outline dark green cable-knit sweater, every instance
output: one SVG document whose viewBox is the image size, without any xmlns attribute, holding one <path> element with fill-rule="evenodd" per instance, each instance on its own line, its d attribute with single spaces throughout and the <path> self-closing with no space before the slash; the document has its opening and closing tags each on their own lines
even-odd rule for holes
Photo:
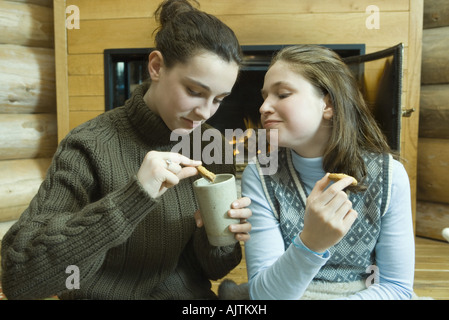
<svg viewBox="0 0 449 320">
<path fill-rule="evenodd" d="M 158 199 L 152 199 L 143 189 L 137 180 L 136 174 L 146 153 L 152 150 L 170 151 L 175 142 L 170 141 L 170 131 L 159 117 L 150 111 L 142 99 L 148 87 L 140 85 L 124 106 L 103 114 L 73 130 L 61 143 L 57 150 L 47 176 L 29 207 L 3 238 L 2 245 L 2 284 L 4 292 L 8 299 L 43 298 L 57 294 L 64 299 L 201 299 L 214 298 L 209 279 L 218 279 L 224 276 L 241 261 L 241 250 L 239 244 L 228 247 L 214 247 L 209 245 L 203 228 L 196 227 L 193 215 L 197 208 L 191 183 L 198 177 L 185 179 Z M 77 266 L 80 273 L 80 288 L 68 290 L 66 286 L 67 277 L 75 275 L 65 270 L 72 265 Z M 210 169 L 216 172 L 234 172 L 231 165 L 211 165 Z"/>
</svg>

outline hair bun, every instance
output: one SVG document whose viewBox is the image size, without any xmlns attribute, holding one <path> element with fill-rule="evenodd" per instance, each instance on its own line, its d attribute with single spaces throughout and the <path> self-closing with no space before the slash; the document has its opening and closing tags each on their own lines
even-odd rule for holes
<svg viewBox="0 0 449 320">
<path fill-rule="evenodd" d="M 197 9 L 187 0 L 164 0 L 159 6 L 155 12 L 156 20 L 163 26 L 168 22 L 178 15 L 182 13 L 192 11 Z M 199 4 L 195 1 L 194 1 L 197 5 Z"/>
</svg>

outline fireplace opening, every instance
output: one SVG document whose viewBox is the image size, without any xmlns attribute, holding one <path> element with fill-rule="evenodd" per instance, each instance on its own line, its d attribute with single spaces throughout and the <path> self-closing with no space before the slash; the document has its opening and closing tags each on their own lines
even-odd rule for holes
<svg viewBox="0 0 449 320">
<path fill-rule="evenodd" d="M 402 77 L 402 60 L 403 44 L 375 53 L 365 54 L 365 44 L 336 44 L 334 45 L 323 45 L 337 52 L 352 70 L 378 123 L 386 136 L 391 148 L 396 151 L 400 151 L 400 140 Z M 215 115 L 206 121 L 224 134 L 226 129 L 254 129 L 261 128 L 259 109 L 263 101 L 260 92 L 263 85 L 264 76 L 274 53 L 284 47 L 280 45 L 266 45 L 262 46 L 241 46 L 244 54 L 244 63 L 237 81 L 230 96 L 225 99 Z M 148 55 L 152 49 L 144 48 L 136 49 L 108 49 L 104 51 L 105 83 L 105 110 L 109 110 L 124 104 L 125 100 L 129 98 L 134 88 L 148 78 L 147 63 Z M 369 77 L 377 79 L 367 81 Z M 374 89 L 371 84 L 375 83 Z"/>
</svg>

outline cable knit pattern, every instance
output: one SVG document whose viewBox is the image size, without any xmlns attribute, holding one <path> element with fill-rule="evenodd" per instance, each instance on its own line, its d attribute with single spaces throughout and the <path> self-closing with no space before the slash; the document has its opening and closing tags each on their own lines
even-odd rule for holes
<svg viewBox="0 0 449 320">
<path fill-rule="evenodd" d="M 144 84 L 136 89 L 132 97 L 124 106 L 105 113 L 71 131 L 67 137 L 60 143 L 46 177 L 37 194 L 19 220 L 4 237 L 2 243 L 2 286 L 7 299 L 42 298 L 57 294 L 62 298 L 83 299 L 195 299 L 214 298 L 209 279 L 218 279 L 224 276 L 241 261 L 240 245 L 225 247 L 214 247 L 209 244 L 203 228 L 197 229 L 193 216 L 197 208 L 191 183 L 198 177 L 182 180 L 179 185 L 170 189 L 160 198 L 152 199 L 144 190 L 136 178 L 136 174 L 147 152 L 152 150 L 169 151 L 176 142 L 170 141 L 170 131 L 162 120 L 149 109 L 142 98 L 148 88 Z M 66 268 L 75 264 L 80 270 L 80 289 L 66 289 L 67 276 Z M 235 172 L 232 165 L 213 164 L 208 167 L 215 172 Z"/>
</svg>

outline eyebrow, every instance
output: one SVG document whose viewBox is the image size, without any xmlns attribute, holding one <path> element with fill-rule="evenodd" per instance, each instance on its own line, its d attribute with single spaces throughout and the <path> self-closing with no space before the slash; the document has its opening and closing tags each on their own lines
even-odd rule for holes
<svg viewBox="0 0 449 320">
<path fill-rule="evenodd" d="M 211 91 L 210 87 L 200 82 L 189 77 L 185 77 L 186 80 L 190 82 L 195 84 L 196 85 L 201 87 L 206 90 L 210 93 Z M 217 96 L 227 96 L 231 94 L 231 92 L 225 92 L 219 95 Z"/>
</svg>

